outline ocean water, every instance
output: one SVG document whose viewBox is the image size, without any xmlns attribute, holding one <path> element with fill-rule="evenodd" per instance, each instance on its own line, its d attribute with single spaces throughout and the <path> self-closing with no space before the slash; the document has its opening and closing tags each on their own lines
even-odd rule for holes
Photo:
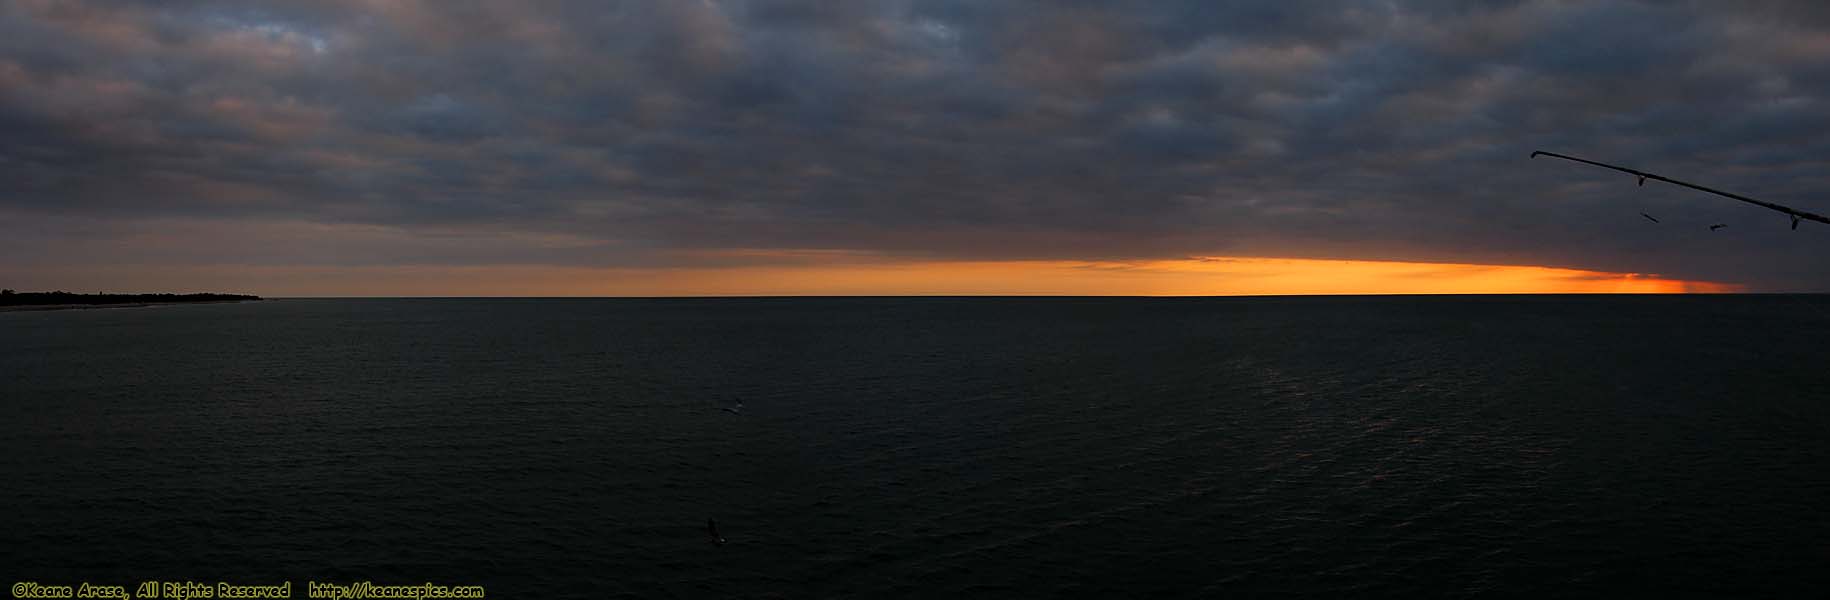
<svg viewBox="0 0 1830 600">
<path fill-rule="evenodd" d="M 1039 298 L 283 300 L 238 304 L 0 314 L 0 575 L 6 582 L 292 581 L 297 598 L 308 581 L 486 585 L 489 598 L 752 597 L 1442 596 L 1822 596 L 1830 577 L 1830 296 L 1043 299 Z M 715 517 L 727 544 L 711 543 L 706 520 Z"/>
</svg>

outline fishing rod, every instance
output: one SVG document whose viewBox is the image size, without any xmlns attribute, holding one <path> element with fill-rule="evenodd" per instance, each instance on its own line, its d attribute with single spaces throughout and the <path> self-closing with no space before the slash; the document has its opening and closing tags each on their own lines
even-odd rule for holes
<svg viewBox="0 0 1830 600">
<path fill-rule="evenodd" d="M 1584 163 L 1634 175 L 1639 178 L 1639 185 L 1643 186 L 1648 178 L 1727 197 L 1790 215 L 1792 229 L 1796 230 L 1801 219 L 1830 224 L 1830 219 L 1821 215 L 1747 197 L 1628 168 L 1546 151 L 1533 151 L 1531 158 L 1543 155 Z"/>
</svg>

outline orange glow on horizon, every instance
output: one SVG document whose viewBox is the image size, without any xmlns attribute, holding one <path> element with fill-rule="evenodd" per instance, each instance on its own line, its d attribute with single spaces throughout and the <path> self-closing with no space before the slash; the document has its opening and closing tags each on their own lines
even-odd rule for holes
<svg viewBox="0 0 1830 600">
<path fill-rule="evenodd" d="M 1021 295 L 1178 296 L 1394 294 L 1716 293 L 1745 291 L 1742 285 L 1673 279 L 1655 275 L 1601 272 L 1547 267 L 1377 261 L 1217 257 L 1127 262 L 1057 261 L 900 261 L 866 254 L 814 252 L 762 264 L 684 267 L 602 268 L 531 265 L 460 266 L 286 267 L 192 266 L 158 270 L 60 270 L 56 276 L 73 278 L 71 284 L 47 278 L 43 286 L 83 289 L 77 278 L 151 290 L 180 285 L 185 289 L 245 292 L 274 297 L 299 296 L 774 296 Z"/>
<path fill-rule="evenodd" d="M 1193 259 L 1132 262 L 1029 261 L 956 261 L 889 263 L 814 264 L 669 270 L 657 273 L 650 286 L 677 291 L 635 295 L 1021 295 L 1176 296 L 1400 294 L 1720 293 L 1742 291 L 1739 285 L 1673 279 L 1635 273 L 1611 273 L 1545 267 L 1375 261 L 1213 257 Z"/>
</svg>

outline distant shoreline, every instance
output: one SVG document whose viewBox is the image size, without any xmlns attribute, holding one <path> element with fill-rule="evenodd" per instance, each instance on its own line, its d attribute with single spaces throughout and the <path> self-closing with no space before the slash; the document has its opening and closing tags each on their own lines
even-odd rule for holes
<svg viewBox="0 0 1830 600">
<path fill-rule="evenodd" d="M 63 291 L 37 292 L 17 292 L 11 289 L 0 290 L 0 311 L 27 311 L 122 307 L 144 307 L 164 305 L 260 301 L 263 297 L 247 294 L 199 293 L 176 294 L 172 293 L 112 293 L 80 294 Z"/>
<path fill-rule="evenodd" d="M 262 297 L 253 299 L 221 300 L 181 301 L 155 302 L 115 303 L 75 304 L 68 303 L 62 304 L 41 304 L 0 306 L 0 312 L 24 312 L 93 309 L 140 308 L 159 306 L 256 302 L 266 301 Z"/>
</svg>

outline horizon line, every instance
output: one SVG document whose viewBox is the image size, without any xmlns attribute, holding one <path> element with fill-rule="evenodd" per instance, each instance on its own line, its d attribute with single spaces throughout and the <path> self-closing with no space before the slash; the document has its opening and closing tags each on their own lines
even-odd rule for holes
<svg viewBox="0 0 1830 600">
<path fill-rule="evenodd" d="M 1159 299 L 1275 298 L 1417 297 L 1488 297 L 1585 296 L 1602 297 L 1641 296 L 1650 297 L 1830 295 L 1830 291 L 1812 292 L 1501 292 L 1377 293 L 1250 294 L 1202 295 L 1145 295 L 969 294 L 843 294 L 765 295 L 728 294 L 722 295 L 633 295 L 493 296 L 434 295 L 404 296 L 326 295 L 322 296 L 259 296 L 264 300 L 369 299 L 615 299 L 640 300 L 671 299 L 885 299 L 918 298 L 951 299 L 992 298 L 1031 299 L 1059 298 L 1064 299 L 1119 299 L 1124 298 Z"/>
</svg>

